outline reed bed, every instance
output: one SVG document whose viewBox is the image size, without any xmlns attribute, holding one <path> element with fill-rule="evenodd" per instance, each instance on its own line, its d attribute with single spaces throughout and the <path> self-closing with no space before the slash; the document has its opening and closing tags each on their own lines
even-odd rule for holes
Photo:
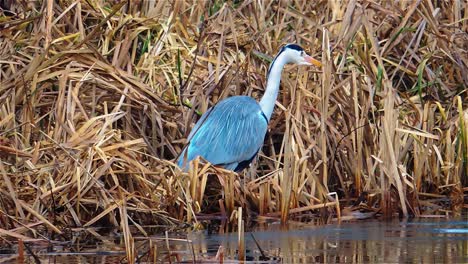
<svg viewBox="0 0 468 264">
<path fill-rule="evenodd" d="M 25 241 L 70 239 L 65 230 L 78 227 L 116 226 L 123 232 L 129 261 L 136 256 L 130 225 L 146 235 L 143 225 L 154 224 L 176 225 L 184 222 L 200 228 L 201 219 L 219 219 L 236 224 L 238 207 L 245 208 L 243 216 L 276 217 L 284 222 L 293 217 L 311 216 L 336 217 L 340 213 L 344 218 L 359 209 L 390 216 L 428 216 L 458 214 L 465 208 L 468 179 L 468 2 L 459 0 L 447 1 L 220 1 L 98 1 L 47 1 L 2 1 L 0 17 L 0 227 L 1 244 L 17 238 Z M 192 172 L 182 173 L 173 162 L 184 145 L 191 127 L 208 108 L 225 97 L 242 94 L 260 98 L 264 90 L 269 62 L 284 43 L 298 43 L 323 63 L 322 69 L 287 67 L 282 77 L 282 88 L 263 148 L 258 159 L 244 173 L 236 174 L 197 161 Z"/>
</svg>

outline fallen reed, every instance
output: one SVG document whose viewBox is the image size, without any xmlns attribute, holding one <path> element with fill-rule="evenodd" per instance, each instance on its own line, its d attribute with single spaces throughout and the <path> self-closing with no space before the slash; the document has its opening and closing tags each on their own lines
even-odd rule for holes
<svg viewBox="0 0 468 264">
<path fill-rule="evenodd" d="M 70 239 L 64 230 L 71 227 L 114 226 L 122 229 L 130 263 L 135 256 L 130 225 L 145 235 L 144 225 L 190 223 L 198 227 L 201 216 L 236 223 L 236 207 L 246 208 L 244 217 L 250 212 L 279 217 L 284 221 L 315 210 L 312 216 L 337 217 L 341 205 L 387 215 L 422 216 L 458 214 L 465 206 L 468 177 L 468 4 L 464 1 L 308 1 L 142 1 L 132 2 L 106 1 L 46 1 L 3 1 L 0 14 L 0 227 L 1 244 L 13 238 L 25 241 Z M 182 173 L 173 162 L 184 145 L 190 129 L 201 113 L 223 98 L 234 95 L 250 95 L 259 100 L 265 87 L 265 75 L 272 57 L 284 43 L 297 42 L 325 64 L 321 70 L 288 67 L 282 77 L 282 88 L 263 148 L 258 158 L 246 172 L 236 174 L 198 162 L 192 172 Z"/>
</svg>

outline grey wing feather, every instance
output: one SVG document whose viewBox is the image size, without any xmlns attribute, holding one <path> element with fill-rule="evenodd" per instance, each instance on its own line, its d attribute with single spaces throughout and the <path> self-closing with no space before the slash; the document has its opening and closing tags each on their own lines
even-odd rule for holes
<svg viewBox="0 0 468 264">
<path fill-rule="evenodd" d="M 199 156 L 216 165 L 222 165 L 228 169 L 232 169 L 236 167 L 238 163 L 251 159 L 258 151 L 263 144 L 264 139 L 267 129 L 267 121 L 259 105 L 253 98 L 245 96 L 236 96 L 225 99 L 206 112 L 197 123 L 189 136 L 189 143 L 178 160 L 181 167 L 185 154 L 188 162 Z"/>
<path fill-rule="evenodd" d="M 205 121 L 206 119 L 210 114 L 213 109 L 214 108 L 209 108 L 201 117 L 197 123 L 195 125 L 189 134 L 188 138 L 187 139 L 190 143 L 190 141 L 195 133 L 197 132 L 200 127 Z"/>
</svg>

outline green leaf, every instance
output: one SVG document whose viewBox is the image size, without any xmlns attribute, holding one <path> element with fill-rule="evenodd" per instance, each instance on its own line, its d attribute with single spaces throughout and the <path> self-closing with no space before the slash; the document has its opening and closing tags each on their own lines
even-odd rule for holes
<svg viewBox="0 0 468 264">
<path fill-rule="evenodd" d="M 377 74 L 377 78 L 376 89 L 378 91 L 380 91 L 382 86 L 383 72 L 382 68 L 381 68 L 379 64 L 377 71 L 378 70 Z"/>
<path fill-rule="evenodd" d="M 423 76 L 424 70 L 426 66 L 428 59 L 429 61 L 430 56 L 426 56 L 418 67 L 417 72 L 418 77 L 416 89 L 420 98 L 421 102 L 423 102 L 422 93 L 422 89 L 428 86 L 424 83 L 423 85 Z"/>
</svg>

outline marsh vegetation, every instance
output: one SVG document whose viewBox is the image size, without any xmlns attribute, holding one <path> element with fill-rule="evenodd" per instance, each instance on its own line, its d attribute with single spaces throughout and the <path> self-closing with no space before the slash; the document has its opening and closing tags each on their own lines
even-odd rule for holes
<svg viewBox="0 0 468 264">
<path fill-rule="evenodd" d="M 459 215 L 467 207 L 468 159 L 468 2 L 459 0 L 447 1 L 220 1 L 99 1 L 47 1 L 2 1 L 0 23 L 0 244 L 7 245 L 17 241 L 38 242 L 71 241 L 69 229 L 112 225 L 122 231 L 128 261 L 135 259 L 134 235 L 146 236 L 144 225 L 155 224 L 202 228 L 206 220 L 219 219 L 227 223 L 226 231 L 242 229 L 235 225 L 249 218 L 310 221 L 319 218 L 326 222 L 332 218 L 349 219 L 380 215 L 386 217 L 427 217 Z M 322 69 L 292 68 L 283 74 L 280 93 L 260 157 L 245 172 L 237 174 L 201 163 L 194 164 L 194 170 L 184 174 L 173 162 L 183 147 L 191 127 L 208 108 L 223 98 L 234 95 L 249 95 L 259 100 L 264 90 L 266 73 L 272 57 L 285 43 L 298 43 L 323 64 Z"/>
</svg>

